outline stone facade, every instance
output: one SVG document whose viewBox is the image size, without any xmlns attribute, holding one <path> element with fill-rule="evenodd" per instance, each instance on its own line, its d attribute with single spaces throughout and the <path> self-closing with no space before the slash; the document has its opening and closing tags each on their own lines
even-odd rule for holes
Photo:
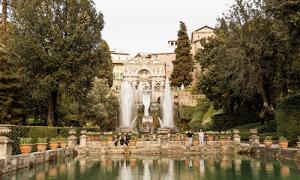
<svg viewBox="0 0 300 180">
<path fill-rule="evenodd" d="M 151 69 L 152 63 L 148 63 L 149 61 L 158 62 L 165 67 L 163 67 L 164 74 L 164 78 L 169 77 L 170 79 L 173 68 L 173 62 L 176 58 L 176 54 L 174 52 L 175 47 L 176 49 L 177 42 L 174 40 L 168 42 L 170 48 L 170 52 L 162 53 L 138 53 L 134 58 L 130 58 L 130 55 L 127 53 L 122 53 L 114 51 L 111 52 L 112 59 L 113 63 L 113 68 L 114 80 L 112 89 L 118 92 L 120 89 L 121 83 L 125 78 L 125 74 L 129 74 L 126 72 L 128 65 L 132 66 L 133 65 L 140 66 L 139 63 L 143 63 L 144 69 Z M 192 32 L 191 39 L 191 53 L 193 57 L 201 47 L 200 41 L 202 38 L 206 38 L 214 36 L 214 29 L 205 25 L 204 27 L 198 29 Z M 200 71 L 199 65 L 195 65 L 195 70 L 193 75 L 194 81 L 198 78 Z M 137 73 L 137 78 L 139 77 Z M 151 74 L 154 75 L 156 74 Z"/>
</svg>

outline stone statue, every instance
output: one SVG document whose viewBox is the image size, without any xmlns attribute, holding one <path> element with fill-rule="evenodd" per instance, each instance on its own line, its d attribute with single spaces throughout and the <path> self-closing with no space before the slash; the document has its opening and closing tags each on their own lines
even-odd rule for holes
<svg viewBox="0 0 300 180">
<path fill-rule="evenodd" d="M 149 116 L 149 110 L 151 98 L 149 93 L 145 92 L 142 94 L 142 102 L 144 106 L 144 116 Z"/>
</svg>

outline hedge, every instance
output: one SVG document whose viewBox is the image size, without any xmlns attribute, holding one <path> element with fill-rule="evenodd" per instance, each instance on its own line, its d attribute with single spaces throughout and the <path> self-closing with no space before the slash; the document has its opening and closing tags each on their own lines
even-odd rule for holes
<svg viewBox="0 0 300 180">
<path fill-rule="evenodd" d="M 277 106 L 275 116 L 276 114 L 276 119 L 278 127 L 278 131 L 285 136 L 290 140 L 295 140 L 297 136 L 300 136 L 300 93 L 295 95 L 286 97 L 281 100 L 277 102 Z"/>
<path fill-rule="evenodd" d="M 76 129 L 77 135 L 75 136 L 79 137 L 80 135 L 80 131 L 84 129 L 84 130 L 91 131 L 100 132 L 101 130 L 100 128 L 96 128 L 72 127 L 57 127 L 37 126 L 14 126 L 10 127 L 11 131 L 8 136 L 9 138 L 13 140 L 13 154 L 18 154 L 20 153 L 19 148 L 19 138 L 24 137 L 29 137 L 33 139 L 33 140 L 34 145 L 39 137 L 44 138 L 45 136 L 48 140 L 48 141 L 52 138 L 58 137 L 59 136 L 64 137 L 68 137 L 69 135 L 68 133 L 70 129 Z M 35 146 L 33 150 L 34 152 L 35 150 Z"/>
</svg>

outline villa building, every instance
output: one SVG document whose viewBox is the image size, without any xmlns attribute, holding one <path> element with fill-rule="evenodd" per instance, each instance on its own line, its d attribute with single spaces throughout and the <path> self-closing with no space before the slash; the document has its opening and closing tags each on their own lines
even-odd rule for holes
<svg viewBox="0 0 300 180">
<path fill-rule="evenodd" d="M 173 65 L 172 61 L 174 61 L 176 57 L 174 50 L 177 45 L 177 41 L 171 39 L 168 43 L 171 52 L 161 53 L 139 53 L 131 59 L 130 55 L 127 53 L 119 52 L 115 51 L 111 51 L 112 60 L 113 64 L 113 71 L 114 79 L 112 88 L 117 92 L 121 91 L 120 90 L 121 84 L 124 79 L 130 82 L 134 88 L 138 89 L 140 85 L 142 89 L 143 88 L 149 88 L 152 92 L 152 96 L 153 100 L 158 98 L 161 94 L 164 86 L 164 81 L 168 76 L 170 79 L 173 69 Z M 200 40 L 214 35 L 214 29 L 207 26 L 205 26 L 192 32 L 191 37 L 191 47 L 192 45 L 191 54 L 194 56 L 201 47 Z M 197 79 L 200 69 L 199 65 L 195 65 L 195 70 L 193 76 L 194 79 Z"/>
</svg>

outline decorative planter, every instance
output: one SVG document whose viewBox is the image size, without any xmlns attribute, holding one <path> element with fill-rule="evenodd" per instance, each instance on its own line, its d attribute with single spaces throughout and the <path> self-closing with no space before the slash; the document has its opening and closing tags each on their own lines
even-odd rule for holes
<svg viewBox="0 0 300 180">
<path fill-rule="evenodd" d="M 136 146 L 136 142 L 138 141 L 135 140 L 130 140 L 129 143 L 130 146 Z"/>
<path fill-rule="evenodd" d="M 272 146 L 273 142 L 272 144 L 272 140 L 264 140 L 264 143 L 265 147 L 269 147 L 268 148 Z"/>
<path fill-rule="evenodd" d="M 186 144 L 184 145 L 189 145 L 189 141 L 187 140 L 186 139 L 184 143 Z"/>
<path fill-rule="evenodd" d="M 193 140 L 193 146 L 199 146 L 199 140 Z"/>
<path fill-rule="evenodd" d="M 67 146 L 67 142 L 66 141 L 63 141 L 59 142 L 60 149 L 61 148 L 66 148 Z"/>
<path fill-rule="evenodd" d="M 21 153 L 23 154 L 27 154 L 31 153 L 33 145 L 34 144 L 21 144 L 19 145 Z"/>
<path fill-rule="evenodd" d="M 222 140 L 220 140 L 220 142 L 221 146 L 225 146 L 226 144 L 226 140 L 224 139 Z"/>
<path fill-rule="evenodd" d="M 45 152 L 47 147 L 47 143 L 36 143 L 38 153 L 39 152 Z"/>
<path fill-rule="evenodd" d="M 108 143 L 108 141 L 101 141 L 101 145 L 104 146 L 106 146 Z"/>
<path fill-rule="evenodd" d="M 2 126 L 1 124 L 0 129 L 0 136 L 6 136 L 12 131 L 8 128 L 10 127 L 5 125 Z"/>
<path fill-rule="evenodd" d="M 108 141 L 113 141 L 113 136 L 108 136 Z"/>
<path fill-rule="evenodd" d="M 58 142 L 50 142 L 49 145 L 51 150 L 54 150 L 58 148 L 59 144 Z"/>
<path fill-rule="evenodd" d="M 213 141 L 214 139 L 215 138 L 211 135 L 208 135 L 207 137 L 207 141 Z"/>
<path fill-rule="evenodd" d="M 279 144 L 280 148 L 283 149 L 287 148 L 288 146 L 288 142 L 286 141 L 280 141 Z"/>
</svg>

